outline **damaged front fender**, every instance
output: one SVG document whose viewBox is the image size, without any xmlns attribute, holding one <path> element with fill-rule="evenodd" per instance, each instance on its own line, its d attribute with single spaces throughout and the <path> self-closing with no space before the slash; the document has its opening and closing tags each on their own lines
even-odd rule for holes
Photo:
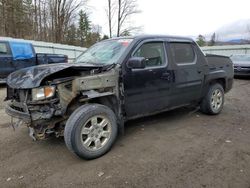
<svg viewBox="0 0 250 188">
<path fill-rule="evenodd" d="M 77 102 L 79 106 L 81 104 L 80 103 L 89 101 L 89 100 L 107 96 L 109 96 L 113 95 L 118 97 L 118 70 L 113 69 L 111 70 L 103 73 L 86 76 L 77 78 L 71 81 L 59 84 L 57 86 L 58 95 L 61 107 L 62 107 L 62 113 L 65 113 L 67 109 L 72 102 L 73 100 L 77 99 L 76 104 Z"/>
<path fill-rule="evenodd" d="M 41 139 L 45 138 L 50 134 L 63 135 L 64 126 L 68 118 L 74 110 L 85 103 L 98 102 L 105 105 L 106 104 L 116 112 L 117 112 L 118 100 L 113 100 L 114 98 L 119 100 L 119 67 L 106 71 L 90 71 L 94 68 L 85 66 L 80 68 L 85 70 L 83 71 L 79 71 L 80 76 L 71 77 L 70 79 L 65 79 L 64 74 L 59 75 L 63 77 L 52 76 L 44 70 L 43 76 L 40 75 L 40 79 L 32 74 L 32 76 L 38 80 L 33 79 L 34 83 L 28 79 L 29 71 L 26 72 L 26 76 L 22 81 L 18 82 L 16 78 L 9 85 L 10 87 L 15 86 L 13 92 L 13 97 L 11 97 L 10 105 L 6 108 L 6 112 L 11 116 L 25 121 L 33 131 L 32 134 L 34 138 Z M 31 95 L 32 83 L 34 87 L 39 86 L 43 79 L 46 81 L 42 83 L 55 86 L 55 94 L 53 97 L 43 100 L 33 101 Z M 63 70 L 75 70 L 76 67 L 72 66 L 75 68 L 69 67 Z M 25 104 L 26 108 L 19 108 L 19 104 Z M 41 67 L 37 69 L 34 66 L 33 70 L 41 70 Z M 60 68 L 52 70 L 58 70 L 60 73 Z M 17 89 L 17 87 L 22 87 L 22 89 Z M 16 85 L 20 82 L 20 86 Z M 30 89 L 25 88 L 27 87 L 31 87 Z M 47 77 L 44 75 L 50 75 Z M 29 82 L 31 86 L 28 86 Z"/>
</svg>

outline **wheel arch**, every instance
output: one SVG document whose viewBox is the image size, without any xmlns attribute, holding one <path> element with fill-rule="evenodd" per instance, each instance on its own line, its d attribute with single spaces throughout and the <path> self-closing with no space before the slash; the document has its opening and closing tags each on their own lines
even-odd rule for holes
<svg viewBox="0 0 250 188">
<path fill-rule="evenodd" d="M 210 86 L 217 83 L 221 85 L 223 88 L 225 92 L 226 88 L 226 78 L 222 77 L 220 78 L 214 79 L 209 82 L 209 86 Z"/>
<path fill-rule="evenodd" d="M 104 105 L 110 108 L 115 114 L 118 120 L 121 119 L 120 114 L 121 110 L 120 107 L 119 103 L 120 104 L 118 97 L 114 94 L 106 93 L 101 93 L 99 94 L 94 95 L 96 96 L 86 95 L 79 95 L 74 98 L 68 105 L 66 112 L 67 115 L 70 115 L 76 109 L 81 106 L 85 104 L 89 104 L 93 103 L 100 104 Z"/>
<path fill-rule="evenodd" d="M 208 92 L 210 87 L 215 84 L 217 83 L 221 85 L 225 92 L 227 91 L 227 82 L 226 77 L 222 76 L 219 76 L 221 77 L 207 79 L 207 80 L 204 85 L 202 93 L 202 98 L 206 96 L 207 92 Z"/>
<path fill-rule="evenodd" d="M 95 103 L 104 105 L 110 108 L 116 115 L 118 118 L 119 112 L 119 103 L 118 98 L 114 95 L 107 95 L 109 96 L 104 96 L 93 98 L 88 101 L 88 103 Z"/>
</svg>

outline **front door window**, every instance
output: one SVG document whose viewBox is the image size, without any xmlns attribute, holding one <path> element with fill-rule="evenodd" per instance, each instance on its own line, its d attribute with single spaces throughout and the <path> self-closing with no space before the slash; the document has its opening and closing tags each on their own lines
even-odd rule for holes
<svg viewBox="0 0 250 188">
<path fill-rule="evenodd" d="M 149 43 L 145 43 L 138 49 L 136 51 L 133 55 L 133 57 L 144 57 L 146 60 L 146 67 L 154 67 L 161 66 L 163 65 L 165 61 L 164 56 L 164 47 L 163 42 L 147 42 Z"/>
</svg>

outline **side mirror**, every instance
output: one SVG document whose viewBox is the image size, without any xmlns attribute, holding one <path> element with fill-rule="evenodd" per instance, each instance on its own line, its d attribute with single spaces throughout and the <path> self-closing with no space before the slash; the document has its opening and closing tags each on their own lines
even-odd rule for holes
<svg viewBox="0 0 250 188">
<path fill-rule="evenodd" d="M 145 62 L 145 58 L 143 57 L 134 57 L 130 58 L 127 62 L 127 67 L 130 69 L 144 69 L 146 66 Z"/>
</svg>

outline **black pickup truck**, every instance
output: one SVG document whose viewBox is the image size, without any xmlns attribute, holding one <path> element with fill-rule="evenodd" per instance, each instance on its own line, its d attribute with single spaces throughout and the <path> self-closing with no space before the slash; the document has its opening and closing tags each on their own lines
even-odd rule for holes
<svg viewBox="0 0 250 188">
<path fill-rule="evenodd" d="M 68 59 L 69 58 L 65 55 L 51 54 L 40 53 L 36 54 L 33 45 L 30 43 L 16 40 L 8 41 L 0 40 L 0 83 L 5 83 L 6 81 L 6 77 L 11 73 L 22 68 L 38 65 L 44 64 L 59 63 L 67 63 Z"/>
<path fill-rule="evenodd" d="M 139 36 L 133 37 L 111 39 L 95 44 L 79 57 L 74 64 L 61 64 L 31 67 L 14 72 L 7 79 L 8 88 L 7 99 L 10 100 L 6 108 L 7 114 L 18 119 L 17 124 L 26 123 L 30 130 L 30 136 L 34 139 L 44 139 L 51 135 L 64 136 L 65 142 L 69 150 L 81 157 L 87 159 L 97 158 L 104 154 L 110 149 L 117 137 L 119 130 L 123 133 L 124 122 L 131 119 L 150 115 L 180 107 L 191 105 L 200 106 L 200 110 L 207 114 L 215 115 L 221 112 L 224 102 L 224 94 L 232 88 L 234 72 L 231 60 L 227 57 L 212 55 L 204 55 L 198 46 L 192 39 L 180 37 L 160 36 Z"/>
</svg>

